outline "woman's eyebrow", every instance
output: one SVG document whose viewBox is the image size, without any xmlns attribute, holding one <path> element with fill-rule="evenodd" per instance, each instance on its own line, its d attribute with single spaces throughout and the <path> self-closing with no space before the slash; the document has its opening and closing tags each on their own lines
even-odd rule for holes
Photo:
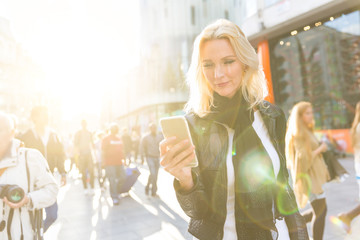
<svg viewBox="0 0 360 240">
<path fill-rule="evenodd" d="M 233 55 L 229 55 L 222 58 L 222 59 L 234 57 L 236 58 L 237 57 Z"/>
<path fill-rule="evenodd" d="M 233 58 L 233 57 L 236 58 L 236 56 L 234 55 L 229 55 L 224 57 L 223 57 L 220 59 Z M 207 62 L 207 61 L 211 62 L 213 60 L 209 59 L 203 59 L 202 62 Z"/>
</svg>

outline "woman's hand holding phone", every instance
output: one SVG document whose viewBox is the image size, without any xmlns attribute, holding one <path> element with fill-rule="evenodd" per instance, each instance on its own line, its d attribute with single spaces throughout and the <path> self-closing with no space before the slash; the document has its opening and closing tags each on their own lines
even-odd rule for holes
<svg viewBox="0 0 360 240">
<path fill-rule="evenodd" d="M 174 137 L 165 138 L 164 140 L 160 142 L 160 154 L 161 160 L 160 164 L 164 167 L 164 169 L 176 178 L 179 182 L 181 186 L 184 190 L 188 190 L 192 188 L 194 184 L 191 171 L 191 167 L 188 165 L 194 160 L 195 156 L 194 146 L 188 140 L 184 140 L 178 143 L 177 143 L 175 135 Z"/>
</svg>

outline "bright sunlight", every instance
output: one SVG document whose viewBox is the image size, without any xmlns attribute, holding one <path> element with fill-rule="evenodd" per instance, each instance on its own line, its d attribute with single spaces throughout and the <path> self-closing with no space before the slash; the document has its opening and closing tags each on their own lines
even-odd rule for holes
<svg viewBox="0 0 360 240">
<path fill-rule="evenodd" d="M 138 62 L 138 37 L 139 25 L 137 1 L 87 1 L 83 0 L 71 1 L 47 1 L 43 0 L 29 1 L 14 1 L 8 0 L 0 13 L 10 20 L 12 30 L 17 40 L 42 69 L 44 78 L 40 91 L 44 92 L 56 99 L 61 103 L 64 121 L 82 113 L 100 116 L 102 96 L 107 94 L 114 84 L 121 85 L 121 77 Z M 24 8 L 15 8 L 21 2 Z M 38 6 L 43 6 L 39 10 Z"/>
</svg>

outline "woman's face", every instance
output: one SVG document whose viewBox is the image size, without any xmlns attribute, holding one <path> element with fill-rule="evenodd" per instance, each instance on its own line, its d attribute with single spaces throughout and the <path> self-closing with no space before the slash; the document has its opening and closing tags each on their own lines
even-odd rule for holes
<svg viewBox="0 0 360 240">
<path fill-rule="evenodd" d="M 234 96 L 237 91 L 240 87 L 242 81 L 243 71 L 243 65 L 238 59 L 230 43 L 227 39 L 215 39 L 204 42 L 200 50 L 201 61 L 202 71 L 206 79 L 210 85 L 213 91 L 217 93 L 222 96 L 230 98 Z"/>
<path fill-rule="evenodd" d="M 302 119 L 305 125 L 307 126 L 311 126 L 313 123 L 313 111 L 312 107 L 307 107 L 305 111 L 304 111 L 302 115 Z"/>
</svg>

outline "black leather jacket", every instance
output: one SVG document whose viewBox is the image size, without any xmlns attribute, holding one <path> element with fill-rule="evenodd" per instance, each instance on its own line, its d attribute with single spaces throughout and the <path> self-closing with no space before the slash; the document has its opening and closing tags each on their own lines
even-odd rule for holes
<svg viewBox="0 0 360 240">
<path fill-rule="evenodd" d="M 221 124 L 210 120 L 205 117 L 201 118 L 194 114 L 188 114 L 186 117 L 188 122 L 199 162 L 199 166 L 192 169 L 194 183 L 194 187 L 190 190 L 185 192 L 180 189 L 179 183 L 175 180 L 174 183 L 177 198 L 184 212 L 191 218 L 188 231 L 193 235 L 199 239 L 210 239 L 219 240 L 223 238 L 223 230 L 226 217 L 227 187 L 227 181 L 226 158 L 228 147 L 228 133 L 226 128 Z M 275 217 L 279 219 L 285 217 L 286 223 L 288 227 L 291 239 L 308 239 L 308 235 L 303 217 L 299 214 L 296 203 L 295 197 L 292 190 L 288 184 L 288 175 L 284 150 L 285 146 L 286 119 L 282 110 L 266 101 L 258 107 L 271 139 L 280 159 L 280 169 L 277 179 L 277 188 L 274 192 L 275 206 Z M 245 207 L 251 209 L 251 206 L 246 205 Z"/>
</svg>

